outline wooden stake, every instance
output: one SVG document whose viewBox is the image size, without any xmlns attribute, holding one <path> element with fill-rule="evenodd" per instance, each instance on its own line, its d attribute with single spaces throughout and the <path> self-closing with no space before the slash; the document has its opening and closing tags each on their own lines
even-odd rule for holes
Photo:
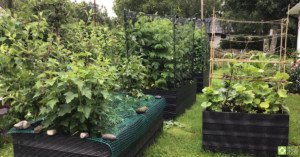
<svg viewBox="0 0 300 157">
<path fill-rule="evenodd" d="M 213 9 L 213 14 L 212 23 L 213 23 L 211 27 L 211 30 L 212 32 L 210 46 L 211 46 L 210 49 L 210 60 L 214 59 L 213 58 L 214 42 L 214 26 L 215 28 L 214 24 L 214 20 L 215 14 L 214 16 L 215 9 Z M 212 88 L 212 80 L 213 66 L 213 62 L 210 62 L 209 78 L 209 87 Z"/>
<path fill-rule="evenodd" d="M 238 59 L 239 60 L 235 59 L 223 59 L 216 58 L 209 60 L 212 62 L 224 62 L 239 63 L 265 63 L 280 64 L 288 64 L 288 62 L 272 61 L 266 61 L 252 60 Z"/>
<path fill-rule="evenodd" d="M 281 35 L 280 40 L 280 63 L 282 60 L 282 51 L 283 37 L 283 18 L 281 21 L 281 32 L 280 37 Z M 281 64 L 277 65 L 279 66 L 278 71 L 281 72 Z M 280 88 L 280 83 L 278 83 L 278 91 Z"/>
<path fill-rule="evenodd" d="M 288 9 L 287 16 L 286 25 L 285 40 L 285 47 L 284 58 L 284 62 L 286 62 L 286 58 L 287 48 L 287 37 L 288 31 L 289 19 L 290 9 L 290 5 L 288 5 Z M 283 71 L 284 75 L 286 72 L 286 67 L 284 63 L 283 68 L 284 68 Z M 285 89 L 285 84 L 286 84 L 284 81 L 283 89 Z M 286 81 L 286 79 L 283 80 Z"/>
<path fill-rule="evenodd" d="M 233 77 L 231 76 L 236 77 L 241 77 L 250 78 L 254 76 L 249 76 L 237 75 L 233 75 L 219 74 L 213 73 L 212 76 L 221 76 L 226 77 L 224 76 L 229 77 Z M 270 79 L 275 77 L 260 77 L 258 78 L 265 79 Z"/>
<path fill-rule="evenodd" d="M 214 59 L 214 54 L 215 46 L 214 48 L 215 42 L 215 34 L 216 26 L 215 21 L 216 17 L 215 12 L 215 7 L 213 10 L 213 22 L 212 37 L 212 46 L 213 44 L 212 53 L 212 59 Z M 214 62 L 212 62 L 212 68 L 211 73 L 213 73 L 214 69 Z M 211 79 L 211 87 L 213 87 L 213 79 Z"/>
<path fill-rule="evenodd" d="M 214 79 L 229 80 L 244 81 L 255 81 L 270 82 L 281 82 L 285 83 L 287 81 L 278 80 L 280 81 L 276 80 L 270 80 L 256 79 L 241 79 L 229 78 L 225 78 L 211 77 Z"/>
<path fill-rule="evenodd" d="M 204 9 L 203 11 L 204 5 L 203 7 L 204 3 L 203 0 L 201 0 L 201 18 L 203 21 L 204 17 Z"/>
</svg>

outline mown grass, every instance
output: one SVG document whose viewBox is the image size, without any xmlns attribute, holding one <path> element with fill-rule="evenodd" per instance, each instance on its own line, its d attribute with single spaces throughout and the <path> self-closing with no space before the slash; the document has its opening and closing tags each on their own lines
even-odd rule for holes
<svg viewBox="0 0 300 157">
<path fill-rule="evenodd" d="M 169 129 L 164 128 L 162 133 L 156 140 L 154 144 L 144 153 L 145 157 L 226 157 L 233 156 L 233 154 L 226 154 L 209 152 L 202 149 L 202 109 L 201 104 L 204 99 L 201 95 L 197 95 L 197 100 L 195 104 L 182 115 L 175 120 L 183 125 L 184 123 L 184 128 L 173 127 Z M 244 155 L 239 155 L 242 156 Z"/>
<path fill-rule="evenodd" d="M 12 139 L 10 135 L 2 137 L 0 137 L 0 139 L 2 143 L 0 146 L 0 157 L 13 157 L 13 150 Z"/>
</svg>

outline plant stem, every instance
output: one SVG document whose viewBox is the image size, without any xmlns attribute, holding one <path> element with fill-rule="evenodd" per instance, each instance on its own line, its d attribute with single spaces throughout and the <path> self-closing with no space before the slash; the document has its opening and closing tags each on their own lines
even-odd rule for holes
<svg viewBox="0 0 300 157">
<path fill-rule="evenodd" d="M 229 90 L 230 92 L 230 87 L 232 80 L 233 72 L 233 68 L 232 68 L 230 73 L 231 73 L 229 81 L 229 85 L 227 89 L 226 96 L 223 106 L 223 108 L 226 104 L 228 100 Z"/>
</svg>

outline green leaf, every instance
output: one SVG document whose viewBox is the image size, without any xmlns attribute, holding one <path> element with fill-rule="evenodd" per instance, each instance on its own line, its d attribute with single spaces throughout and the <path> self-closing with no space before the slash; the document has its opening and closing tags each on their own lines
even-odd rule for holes
<svg viewBox="0 0 300 157">
<path fill-rule="evenodd" d="M 63 105 L 62 105 L 58 113 L 58 116 L 62 116 L 68 113 L 71 113 L 72 109 L 70 104 L 65 104 Z"/>
<path fill-rule="evenodd" d="M 54 107 L 57 103 L 58 102 L 60 101 L 56 98 L 55 98 L 51 100 L 46 103 L 46 105 L 50 106 L 52 110 Z"/>
<path fill-rule="evenodd" d="M 237 84 L 233 86 L 235 87 L 233 88 L 235 88 L 237 92 L 241 92 L 247 89 L 242 85 L 238 84 Z"/>
<path fill-rule="evenodd" d="M 68 119 L 62 119 L 64 120 L 60 121 L 60 125 L 65 126 L 63 127 L 68 127 L 69 125 L 70 120 Z"/>
<path fill-rule="evenodd" d="M 106 90 L 102 90 L 104 91 L 101 91 L 102 96 L 103 94 L 104 99 L 105 99 L 109 96 L 109 92 Z"/>
<path fill-rule="evenodd" d="M 200 105 L 205 108 L 212 106 L 211 105 L 213 104 L 210 102 L 204 102 Z"/>
<path fill-rule="evenodd" d="M 4 37 L 0 37 L 0 42 L 2 42 L 6 40 L 8 38 Z"/>
<path fill-rule="evenodd" d="M 81 92 L 83 93 L 81 94 L 87 97 L 87 98 L 91 99 L 91 94 L 92 96 L 91 89 L 87 87 L 84 87 Z"/>
<path fill-rule="evenodd" d="M 259 73 L 263 73 L 265 71 L 263 69 L 259 69 L 258 71 Z"/>
<path fill-rule="evenodd" d="M 258 105 L 259 103 L 260 105 L 261 100 L 259 99 L 254 99 L 254 103 Z"/>
<path fill-rule="evenodd" d="M 277 94 L 278 92 L 279 97 L 284 98 L 288 97 L 287 96 L 287 91 L 283 89 L 282 89 L 278 90 Z"/>
<path fill-rule="evenodd" d="M 84 85 L 84 81 L 80 80 L 77 80 L 74 82 L 78 87 L 81 92 Z"/>
<path fill-rule="evenodd" d="M 279 107 L 275 106 L 274 108 L 273 106 L 271 110 L 274 112 L 278 112 L 279 111 Z"/>
<path fill-rule="evenodd" d="M 63 95 L 67 96 L 65 97 L 66 101 L 66 103 L 70 103 L 74 98 L 78 97 L 78 94 L 73 94 L 75 93 L 68 91 L 70 92 L 68 92 Z"/>
<path fill-rule="evenodd" d="M 78 111 L 83 113 L 86 119 L 87 118 L 88 119 L 90 115 L 91 111 L 92 108 L 89 106 L 85 106 L 82 105 L 78 106 Z"/>
<path fill-rule="evenodd" d="M 269 108 L 269 102 L 267 101 L 265 102 L 264 102 L 259 105 L 262 109 L 266 109 Z"/>
<path fill-rule="evenodd" d="M 289 115 L 290 111 L 289 108 L 286 106 L 282 105 L 282 107 Z"/>
</svg>

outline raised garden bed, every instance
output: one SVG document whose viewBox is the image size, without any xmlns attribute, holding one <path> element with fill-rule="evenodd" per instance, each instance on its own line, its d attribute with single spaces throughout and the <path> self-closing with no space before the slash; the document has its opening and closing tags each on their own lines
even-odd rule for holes
<svg viewBox="0 0 300 157">
<path fill-rule="evenodd" d="M 264 156 L 276 156 L 278 153 L 278 146 L 288 146 L 289 124 L 289 114 L 255 114 L 241 113 L 221 112 L 217 112 L 203 111 L 203 149 L 214 151 L 223 152 L 247 153 L 259 155 Z"/>
<path fill-rule="evenodd" d="M 78 157 L 110 157 L 121 156 L 127 157 L 136 156 L 143 153 L 144 149 L 155 140 L 154 139 L 162 129 L 163 125 L 163 109 L 166 103 L 165 99 L 157 99 L 153 105 L 149 106 L 146 113 L 137 115 L 120 124 L 121 125 L 127 125 L 116 134 L 117 140 L 112 141 L 99 138 L 95 138 L 81 139 L 75 136 L 68 136 L 60 134 L 49 136 L 44 133 L 38 134 L 33 133 L 33 129 L 34 125 L 29 129 L 21 131 L 10 131 L 13 136 L 14 154 L 16 157 L 21 156 L 48 156 L 63 157 L 67 156 Z"/>
<path fill-rule="evenodd" d="M 183 86 L 180 88 L 169 90 L 154 90 L 156 89 L 143 90 L 144 95 L 145 94 L 154 95 L 159 95 L 165 98 L 167 102 L 166 106 L 164 110 L 164 118 L 167 119 L 173 119 L 185 112 L 185 109 L 189 108 L 196 100 L 196 81 L 194 78 L 194 80 L 191 84 L 187 84 Z"/>
<path fill-rule="evenodd" d="M 204 88 L 203 77 L 203 73 L 195 73 L 191 75 L 193 76 L 191 77 L 195 78 L 197 83 L 196 84 L 197 88 L 196 93 L 202 93 L 202 89 Z"/>
</svg>

